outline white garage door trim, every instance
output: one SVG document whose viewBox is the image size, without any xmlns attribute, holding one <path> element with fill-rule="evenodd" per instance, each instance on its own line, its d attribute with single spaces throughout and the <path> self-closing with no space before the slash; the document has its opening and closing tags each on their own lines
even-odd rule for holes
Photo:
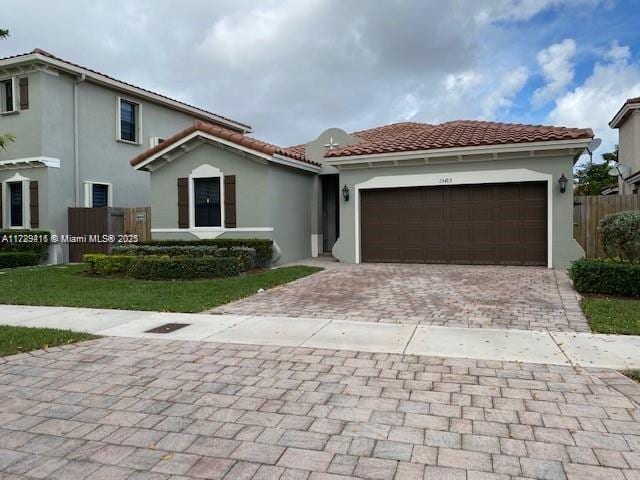
<svg viewBox="0 0 640 480">
<path fill-rule="evenodd" d="M 361 234 L 360 211 L 360 190 L 370 189 L 435 186 L 481 184 L 541 181 L 547 182 L 547 228 L 548 232 L 547 245 L 548 268 L 552 268 L 553 262 L 553 187 L 554 183 L 551 175 L 525 169 L 507 169 L 503 170 L 476 171 L 428 174 L 380 176 L 355 185 L 355 196 L 354 200 L 355 216 L 355 264 L 361 263 Z"/>
</svg>

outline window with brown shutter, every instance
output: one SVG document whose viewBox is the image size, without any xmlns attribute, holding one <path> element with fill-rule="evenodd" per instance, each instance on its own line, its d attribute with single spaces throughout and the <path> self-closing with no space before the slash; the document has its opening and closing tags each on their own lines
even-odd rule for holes
<svg viewBox="0 0 640 480">
<path fill-rule="evenodd" d="M 19 78 L 19 93 L 20 109 L 25 110 L 29 108 L 29 88 L 28 86 L 29 80 L 27 77 Z"/>
<path fill-rule="evenodd" d="M 30 218 L 31 228 L 39 228 L 39 202 L 38 181 L 29 181 L 30 206 Z"/>
<path fill-rule="evenodd" d="M 189 228 L 189 201 L 188 182 L 188 178 L 183 177 L 177 179 L 178 201 L 178 228 Z"/>
<path fill-rule="evenodd" d="M 225 223 L 225 228 L 236 228 L 237 224 L 236 215 L 236 175 L 229 175 L 224 177 L 224 201 Z"/>
</svg>

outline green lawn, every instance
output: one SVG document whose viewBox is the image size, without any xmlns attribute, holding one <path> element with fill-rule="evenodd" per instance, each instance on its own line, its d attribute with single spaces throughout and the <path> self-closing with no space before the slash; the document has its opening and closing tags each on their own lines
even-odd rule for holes
<svg viewBox="0 0 640 480">
<path fill-rule="evenodd" d="M 98 338 L 90 334 L 74 332 L 67 330 L 50 329 L 46 328 L 32 328 L 0 325 L 0 357 L 44 348 L 67 344 L 90 339 Z"/>
<path fill-rule="evenodd" d="M 322 270 L 316 267 L 298 266 L 285 267 L 236 277 L 208 280 L 180 281 L 147 281 L 131 279 L 113 279 L 90 277 L 82 273 L 83 265 L 67 265 L 69 266 L 30 267 L 5 270 L 0 276 L 0 304 L 45 305 L 184 312 L 199 312 L 255 293 L 261 288 L 266 289 L 289 282 Z"/>
<path fill-rule="evenodd" d="M 585 297 L 582 301 L 582 307 L 589 321 L 589 324 L 592 330 L 597 333 L 631 335 L 640 335 L 640 300 L 600 297 L 595 296 L 593 297 Z"/>
</svg>

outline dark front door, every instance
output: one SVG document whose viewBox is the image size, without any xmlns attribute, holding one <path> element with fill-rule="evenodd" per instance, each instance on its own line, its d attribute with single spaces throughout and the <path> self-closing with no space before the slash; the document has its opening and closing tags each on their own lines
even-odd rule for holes
<svg viewBox="0 0 640 480">
<path fill-rule="evenodd" d="M 10 206 L 10 226 L 15 227 L 23 226 L 23 199 L 22 182 L 18 182 L 9 184 Z"/>
<path fill-rule="evenodd" d="M 336 174 L 321 175 L 322 193 L 322 208 L 323 242 L 323 252 L 330 252 L 339 236 L 339 184 L 338 180 L 339 176 Z"/>
<path fill-rule="evenodd" d="M 363 261 L 376 262 L 478 264 L 527 265 L 547 265 L 547 188 L 544 182 L 519 183 L 421 187 L 367 190 L 361 191 L 361 256 Z"/>
<path fill-rule="evenodd" d="M 194 180 L 195 217 L 195 227 L 202 227 L 221 226 L 220 182 L 220 177 L 214 177 L 212 178 L 198 178 Z"/>
</svg>

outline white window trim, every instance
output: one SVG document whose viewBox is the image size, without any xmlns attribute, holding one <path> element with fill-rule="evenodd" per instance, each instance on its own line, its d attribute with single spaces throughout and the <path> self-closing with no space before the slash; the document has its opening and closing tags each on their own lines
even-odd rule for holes
<svg viewBox="0 0 640 480">
<path fill-rule="evenodd" d="M 136 101 L 126 97 L 116 96 L 116 141 L 127 144 L 134 145 L 141 145 L 142 133 L 142 105 Z M 126 140 L 121 138 L 121 101 L 126 101 L 136 105 L 136 140 L 132 141 Z"/>
<path fill-rule="evenodd" d="M 14 114 L 19 112 L 17 105 L 17 96 L 18 92 L 16 87 L 17 85 L 16 81 L 17 77 L 14 76 L 12 77 L 0 79 L 0 82 L 4 82 L 11 79 L 12 91 L 12 110 L 3 111 L 5 110 L 0 111 L 0 115 L 9 115 Z"/>
<path fill-rule="evenodd" d="M 427 174 L 380 176 L 355 185 L 355 195 L 353 196 L 355 225 L 355 264 L 361 263 L 361 235 L 360 212 L 360 191 L 368 189 L 455 185 L 476 184 L 505 183 L 536 181 L 547 181 L 547 268 L 553 268 L 553 215 L 554 211 L 553 196 L 553 188 L 556 183 L 551 175 L 525 169 L 506 169 L 500 170 L 457 172 L 450 172 Z"/>
<path fill-rule="evenodd" d="M 203 164 L 192 171 L 188 176 L 189 202 L 189 229 L 195 231 L 210 231 L 215 232 L 225 230 L 224 180 L 224 175 L 221 170 L 208 164 Z M 198 227 L 195 226 L 195 197 L 194 179 L 198 178 L 220 178 L 220 211 L 221 225 L 218 227 L 214 226 Z"/>
<path fill-rule="evenodd" d="M 2 181 L 2 193 L 3 197 L 2 208 L 3 228 L 8 229 L 31 229 L 30 208 L 30 194 L 29 190 L 30 184 L 30 179 L 22 176 L 18 172 L 10 178 Z M 9 186 L 12 183 L 22 183 L 22 206 L 23 210 L 22 221 L 22 225 L 18 226 L 11 226 L 11 220 L 10 216 L 11 210 Z"/>
<path fill-rule="evenodd" d="M 93 208 L 93 193 L 92 191 L 93 185 L 105 185 L 108 187 L 107 206 L 112 208 L 113 204 L 113 188 L 112 184 L 107 182 L 91 181 L 84 181 L 84 207 L 89 208 Z"/>
</svg>

